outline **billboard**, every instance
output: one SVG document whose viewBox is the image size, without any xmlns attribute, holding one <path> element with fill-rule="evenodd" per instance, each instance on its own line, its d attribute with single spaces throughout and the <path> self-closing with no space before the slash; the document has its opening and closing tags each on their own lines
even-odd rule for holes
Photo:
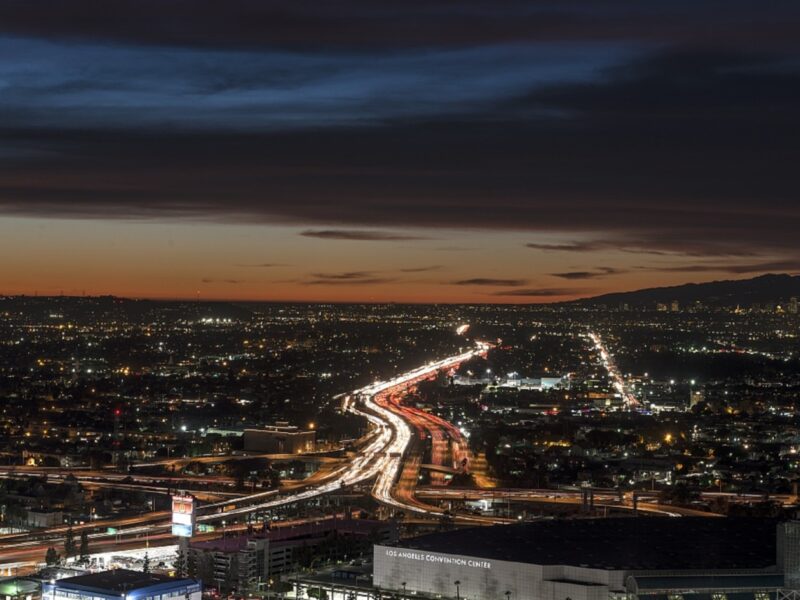
<svg viewBox="0 0 800 600">
<path fill-rule="evenodd" d="M 194 506 L 194 497 L 187 495 L 177 495 L 172 497 L 172 534 L 179 537 L 191 537 L 193 533 L 195 521 Z"/>
<path fill-rule="evenodd" d="M 192 526 L 176 523 L 172 523 L 172 536 L 191 538 L 193 534 Z"/>
</svg>

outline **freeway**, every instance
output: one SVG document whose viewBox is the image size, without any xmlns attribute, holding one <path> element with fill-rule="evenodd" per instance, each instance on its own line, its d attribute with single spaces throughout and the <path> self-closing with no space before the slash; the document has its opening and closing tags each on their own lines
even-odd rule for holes
<svg viewBox="0 0 800 600">
<path fill-rule="evenodd" d="M 450 423 L 436 416 L 402 405 L 399 398 L 408 389 L 440 370 L 454 368 L 471 357 L 486 354 L 489 344 L 478 342 L 476 350 L 446 359 L 411 372 L 397 380 L 362 390 L 363 411 L 354 404 L 350 406 L 350 410 L 365 417 L 383 430 L 390 429 L 392 440 L 379 463 L 380 468 L 372 490 L 373 496 L 383 504 L 425 516 L 437 516 L 446 512 L 443 508 L 420 501 L 414 494 L 420 465 L 419 454 L 408 451 L 414 448 L 415 436 L 411 426 L 418 432 L 425 430 L 437 431 L 436 438 L 448 435 L 452 441 L 453 460 L 457 465 L 468 464 L 471 455 L 462 433 Z M 459 521 L 476 524 L 491 524 L 508 522 L 508 520 L 476 515 L 457 515 Z M 444 462 L 442 447 L 434 448 L 434 460 Z"/>
<path fill-rule="evenodd" d="M 246 515 L 313 498 L 340 490 L 345 487 L 375 479 L 373 493 L 380 501 L 420 512 L 427 511 L 394 500 L 391 491 L 401 465 L 402 457 L 411 440 L 411 431 L 403 418 L 378 404 L 374 397 L 386 393 L 398 393 L 443 369 L 453 368 L 462 362 L 487 351 L 488 345 L 479 342 L 474 349 L 442 360 L 429 363 L 385 382 L 377 382 L 354 391 L 346 403 L 347 410 L 365 417 L 375 431 L 356 457 L 347 464 L 332 468 L 325 481 L 286 493 L 270 490 L 202 506 L 198 510 L 197 523 L 203 523 L 230 520 Z M 162 539 L 169 527 L 166 512 L 153 512 L 130 517 L 101 520 L 73 527 L 75 531 L 112 527 L 119 528 L 115 534 L 91 533 L 89 538 L 105 549 L 142 546 L 151 540 Z M 60 541 L 67 528 L 60 526 L 40 531 L 0 536 L 0 555 L 4 559 L 38 556 L 40 561 L 47 546 Z M 80 473 L 86 477 L 110 478 L 108 472 L 98 473 Z"/>
<path fill-rule="evenodd" d="M 487 500 L 487 501 L 510 500 L 523 503 L 537 503 L 559 505 L 579 505 L 583 502 L 581 492 L 549 489 L 495 489 L 487 490 L 443 488 L 430 487 L 417 489 L 416 495 L 420 498 L 441 500 L 445 499 L 466 501 Z M 621 495 L 618 491 L 603 490 L 594 492 L 594 507 L 655 514 L 656 515 L 677 517 L 682 516 L 721 517 L 724 515 L 691 508 L 661 504 L 652 501 L 654 497 L 645 495 L 635 503 L 631 492 Z"/>
</svg>

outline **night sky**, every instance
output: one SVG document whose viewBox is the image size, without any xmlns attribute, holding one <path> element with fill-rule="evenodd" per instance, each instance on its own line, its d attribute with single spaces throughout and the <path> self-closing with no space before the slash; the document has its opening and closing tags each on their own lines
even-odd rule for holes
<svg viewBox="0 0 800 600">
<path fill-rule="evenodd" d="M 137 297 L 397 301 L 542 302 L 658 285 L 800 271 L 800 1 L 475 1 L 343 1 L 1 0 L 0 16 L 0 293 L 113 294 Z"/>
</svg>

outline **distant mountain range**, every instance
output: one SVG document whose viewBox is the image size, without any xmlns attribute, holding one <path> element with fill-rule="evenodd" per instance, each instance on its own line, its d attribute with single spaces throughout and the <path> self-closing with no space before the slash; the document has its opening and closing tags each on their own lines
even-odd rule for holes
<svg viewBox="0 0 800 600">
<path fill-rule="evenodd" d="M 653 306 L 660 303 L 667 304 L 677 300 L 682 308 L 697 302 L 710 306 L 734 306 L 739 305 L 746 307 L 757 304 L 786 302 L 791 297 L 800 297 L 800 277 L 787 274 L 768 274 L 744 280 L 726 280 L 695 284 L 693 283 L 675 286 L 644 289 L 630 292 L 613 293 L 575 301 L 568 303 L 574 305 L 618 307 L 622 302 L 632 307 Z"/>
</svg>

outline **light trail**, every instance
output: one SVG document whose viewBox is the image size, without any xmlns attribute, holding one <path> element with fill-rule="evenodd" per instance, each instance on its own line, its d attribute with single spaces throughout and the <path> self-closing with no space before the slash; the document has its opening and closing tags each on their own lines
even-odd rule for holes
<svg viewBox="0 0 800 600">
<path fill-rule="evenodd" d="M 632 393 L 628 391 L 624 378 L 617 368 L 613 358 L 603 343 L 599 335 L 591 331 L 588 335 L 593 342 L 598 352 L 605 368 L 612 380 L 612 385 L 619 394 L 628 408 L 636 408 L 641 406 L 640 402 Z"/>
<path fill-rule="evenodd" d="M 331 479 L 327 482 L 290 495 L 279 496 L 263 502 L 197 517 L 197 522 L 207 522 L 221 520 L 306 500 L 376 478 L 372 493 L 381 502 L 417 512 L 426 512 L 418 507 L 399 502 L 392 496 L 391 491 L 402 464 L 402 457 L 412 439 L 412 432 L 406 421 L 395 413 L 379 405 L 375 400 L 378 395 L 407 388 L 441 370 L 451 368 L 476 356 L 485 354 L 489 347 L 486 343 L 478 342 L 473 350 L 424 365 L 387 381 L 378 382 L 351 392 L 349 400 L 345 401 L 346 410 L 365 418 L 376 432 L 367 445 L 352 462 L 333 471 Z M 237 499 L 236 504 L 263 498 L 267 493 L 262 493 Z M 208 508 L 230 505 L 232 502 L 221 502 L 201 508 Z M 358 398 L 363 402 L 363 410 L 358 403 Z"/>
<path fill-rule="evenodd" d="M 392 489 L 402 464 L 402 457 L 411 441 L 411 429 L 404 419 L 395 413 L 380 406 L 375 400 L 378 395 L 407 388 L 443 369 L 451 368 L 473 357 L 485 354 L 490 345 L 479 341 L 473 350 L 438 361 L 429 363 L 385 382 L 378 382 L 351 392 L 351 399 L 345 402 L 346 409 L 367 419 L 374 431 L 370 440 L 353 461 L 333 470 L 325 482 L 310 486 L 301 491 L 281 495 L 276 489 L 198 507 L 200 512 L 221 508 L 219 512 L 197 515 L 198 524 L 235 518 L 240 516 L 306 500 L 337 491 L 345 487 L 375 479 L 372 493 L 380 501 L 406 510 L 429 515 L 437 513 L 433 506 L 428 509 L 398 501 L 392 495 Z M 145 514 L 127 519 L 129 526 L 114 533 L 91 533 L 89 537 L 96 540 L 116 538 L 115 544 L 109 540 L 106 544 L 134 545 L 148 542 L 146 537 L 137 542 L 138 536 L 147 536 L 152 540 L 157 536 L 166 536 L 170 524 L 163 518 L 167 515 L 162 512 Z M 23 535 L 7 535 L 5 543 L 0 542 L 0 555 L 9 555 L 13 549 L 19 550 L 38 544 L 40 549 L 46 548 L 48 538 L 63 534 L 67 527 L 62 526 L 34 533 L 35 539 L 19 539 Z M 121 524 L 121 519 L 75 526 L 74 531 L 106 526 L 111 523 Z M 232 504 L 239 505 L 243 503 L 250 504 L 226 510 Z M 358 398 L 363 402 L 363 409 L 358 404 Z"/>
</svg>

